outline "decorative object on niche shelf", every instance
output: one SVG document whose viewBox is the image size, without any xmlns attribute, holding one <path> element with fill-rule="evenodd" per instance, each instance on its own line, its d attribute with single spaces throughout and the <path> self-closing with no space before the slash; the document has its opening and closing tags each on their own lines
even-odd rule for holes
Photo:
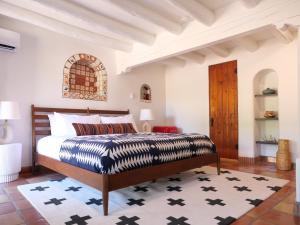
<svg viewBox="0 0 300 225">
<path fill-rule="evenodd" d="M 265 137 L 261 139 L 256 142 L 256 143 L 261 144 L 276 144 L 274 145 L 278 144 L 278 139 L 272 136 L 272 135 L 268 136 L 270 137 L 264 136 Z"/>
<path fill-rule="evenodd" d="M 104 66 L 101 61 L 94 56 L 86 54 L 81 53 L 72 56 L 66 61 L 63 72 L 63 97 L 68 98 L 83 99 L 87 100 L 106 101 L 107 99 L 107 74 Z"/>
<path fill-rule="evenodd" d="M 266 118 L 276 118 L 277 116 L 277 112 L 273 111 L 265 111 L 264 116 Z"/>
<path fill-rule="evenodd" d="M 151 126 L 149 122 L 150 121 L 154 120 L 153 114 L 151 109 L 141 109 L 140 114 L 140 119 L 141 121 L 145 121 L 142 127 L 143 132 L 151 132 Z"/>
<path fill-rule="evenodd" d="M 291 170 L 292 166 L 291 161 L 291 155 L 289 149 L 289 140 L 285 139 L 279 139 L 279 143 L 278 150 L 276 154 L 276 166 L 278 170 Z"/>
<path fill-rule="evenodd" d="M 262 91 L 263 95 L 272 95 L 277 93 L 277 90 L 275 89 L 270 88 L 266 88 L 266 89 Z"/>
<path fill-rule="evenodd" d="M 140 93 L 140 97 L 141 101 L 145 102 L 150 103 L 152 99 L 151 91 L 151 87 L 147 84 L 143 84 L 141 87 Z"/>
<path fill-rule="evenodd" d="M 13 132 L 11 127 L 8 123 L 9 120 L 15 120 L 20 119 L 20 113 L 19 106 L 17 102 L 6 101 L 2 101 L 0 104 L 0 120 L 4 120 L 4 122 L 0 128 L 1 129 L 0 140 L 0 183 L 9 182 L 17 179 L 18 178 L 21 167 L 22 143 L 10 143 L 13 139 Z"/>
</svg>

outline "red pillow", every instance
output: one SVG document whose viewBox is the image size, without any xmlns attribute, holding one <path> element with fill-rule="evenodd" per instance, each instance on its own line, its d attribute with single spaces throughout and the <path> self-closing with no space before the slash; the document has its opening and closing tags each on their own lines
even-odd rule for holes
<svg viewBox="0 0 300 225">
<path fill-rule="evenodd" d="M 107 124 L 88 124 L 72 123 L 73 126 L 76 132 L 77 136 L 96 135 L 111 134 L 115 134 L 132 133 L 136 133 L 136 132 L 132 124 L 130 123 Z"/>
</svg>

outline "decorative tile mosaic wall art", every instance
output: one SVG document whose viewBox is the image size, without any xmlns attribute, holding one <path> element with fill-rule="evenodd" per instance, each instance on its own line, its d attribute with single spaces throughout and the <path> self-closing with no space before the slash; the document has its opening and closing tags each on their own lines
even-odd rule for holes
<svg viewBox="0 0 300 225">
<path fill-rule="evenodd" d="M 94 56 L 86 54 L 80 53 L 72 56 L 67 60 L 64 67 L 63 76 L 63 97 L 66 98 L 83 99 L 87 100 L 106 101 L 107 99 L 107 74 L 104 66 L 101 61 Z"/>
</svg>

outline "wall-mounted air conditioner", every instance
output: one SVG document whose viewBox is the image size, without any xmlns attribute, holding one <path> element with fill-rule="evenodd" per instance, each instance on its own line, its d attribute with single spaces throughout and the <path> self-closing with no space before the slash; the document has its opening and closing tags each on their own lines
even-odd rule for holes
<svg viewBox="0 0 300 225">
<path fill-rule="evenodd" d="M 15 52 L 17 48 L 21 47 L 20 46 L 20 34 L 12 31 L 0 28 L 0 50 L 8 51 L 13 52 Z"/>
</svg>

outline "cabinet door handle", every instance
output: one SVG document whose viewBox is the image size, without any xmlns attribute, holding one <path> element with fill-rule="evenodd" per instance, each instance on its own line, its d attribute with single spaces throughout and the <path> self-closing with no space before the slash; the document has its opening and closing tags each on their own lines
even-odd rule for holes
<svg viewBox="0 0 300 225">
<path fill-rule="evenodd" d="M 212 118 L 210 118 L 210 126 L 212 127 L 214 123 L 214 119 Z"/>
</svg>

